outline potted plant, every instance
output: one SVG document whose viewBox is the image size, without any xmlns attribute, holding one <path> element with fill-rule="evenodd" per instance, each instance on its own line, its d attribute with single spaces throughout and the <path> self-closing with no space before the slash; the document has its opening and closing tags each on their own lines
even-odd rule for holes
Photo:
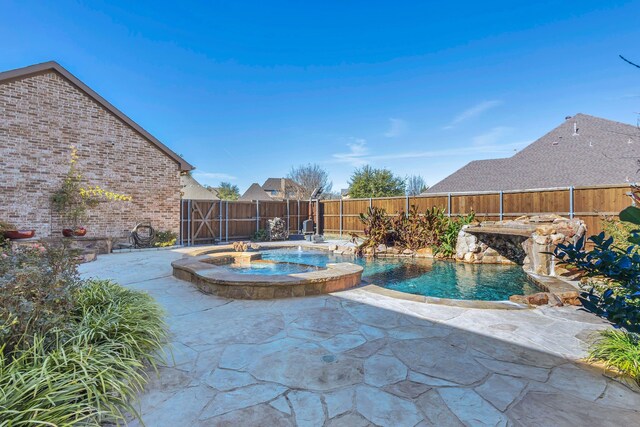
<svg viewBox="0 0 640 427">
<path fill-rule="evenodd" d="M 83 178 L 76 168 L 78 158 L 77 149 L 71 145 L 71 154 L 70 167 L 60 188 L 53 193 L 51 197 L 51 201 L 53 210 L 59 213 L 66 225 L 63 229 L 62 232 L 65 237 L 77 237 L 86 235 L 87 231 L 86 227 L 80 225 L 82 221 L 86 219 L 87 210 L 96 206 L 101 200 L 112 201 L 130 201 L 132 197 L 107 191 L 97 186 L 83 187 Z"/>
<path fill-rule="evenodd" d="M 0 221 L 0 232 L 3 238 L 13 240 L 31 238 L 35 236 L 35 230 L 31 229 L 18 229 L 13 225 L 4 221 Z"/>
</svg>

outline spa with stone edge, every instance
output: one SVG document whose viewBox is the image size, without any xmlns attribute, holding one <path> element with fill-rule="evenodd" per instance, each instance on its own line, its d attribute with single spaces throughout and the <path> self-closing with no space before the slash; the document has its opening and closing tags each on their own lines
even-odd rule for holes
<svg viewBox="0 0 640 427">
<path fill-rule="evenodd" d="M 263 260 L 261 252 L 216 252 L 193 256 L 189 256 L 172 262 L 173 274 L 176 278 L 192 282 L 204 293 L 235 299 L 267 299 L 310 296 L 345 290 L 360 284 L 363 270 L 361 266 L 345 262 L 328 264 L 323 268 L 304 264 Z"/>
</svg>

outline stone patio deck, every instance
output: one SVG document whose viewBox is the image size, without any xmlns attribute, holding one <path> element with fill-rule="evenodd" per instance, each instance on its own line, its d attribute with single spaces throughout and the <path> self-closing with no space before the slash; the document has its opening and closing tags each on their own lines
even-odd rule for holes
<svg viewBox="0 0 640 427">
<path fill-rule="evenodd" d="M 566 426 L 630 426 L 639 424 L 640 395 L 596 370 L 575 362 L 585 355 L 586 343 L 595 330 L 608 327 L 605 322 L 574 307 L 510 310 L 470 309 L 397 299 L 358 288 L 323 296 L 261 301 L 232 300 L 201 294 L 192 284 L 172 278 L 170 262 L 182 256 L 183 249 L 107 255 L 81 267 L 82 275 L 113 279 L 131 288 L 148 291 L 165 307 L 172 335 L 173 359 L 154 374 L 138 403 L 146 426 L 295 426 L 450 426 L 471 425 Z"/>
</svg>

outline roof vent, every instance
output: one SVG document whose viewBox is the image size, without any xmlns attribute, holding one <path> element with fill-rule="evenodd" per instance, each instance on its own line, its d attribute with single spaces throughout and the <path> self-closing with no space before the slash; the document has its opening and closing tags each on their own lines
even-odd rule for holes
<svg viewBox="0 0 640 427">
<path fill-rule="evenodd" d="M 572 116 L 567 116 L 566 115 L 565 120 L 568 120 L 572 118 Z"/>
<path fill-rule="evenodd" d="M 574 122 L 574 129 L 573 136 L 577 136 L 579 135 L 578 131 L 577 122 Z"/>
<path fill-rule="evenodd" d="M 627 143 L 630 144 L 634 143 L 632 142 L 634 141 L 630 138 L 629 137 Z"/>
<path fill-rule="evenodd" d="M 554 141 L 553 140 L 552 145 L 557 146 L 559 143 L 559 141 Z"/>
</svg>

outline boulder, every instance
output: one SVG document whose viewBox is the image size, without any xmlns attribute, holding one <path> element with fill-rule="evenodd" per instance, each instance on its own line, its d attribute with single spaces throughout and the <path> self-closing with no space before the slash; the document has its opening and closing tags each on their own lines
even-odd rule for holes
<svg viewBox="0 0 640 427">
<path fill-rule="evenodd" d="M 432 248 L 428 247 L 426 248 L 422 248 L 417 250 L 416 253 L 416 257 L 429 258 L 433 257 L 433 252 Z"/>
<path fill-rule="evenodd" d="M 549 300 L 549 296 L 545 293 L 541 292 L 531 295 L 527 296 L 527 300 L 529 304 L 539 306 L 548 304 Z"/>
</svg>

